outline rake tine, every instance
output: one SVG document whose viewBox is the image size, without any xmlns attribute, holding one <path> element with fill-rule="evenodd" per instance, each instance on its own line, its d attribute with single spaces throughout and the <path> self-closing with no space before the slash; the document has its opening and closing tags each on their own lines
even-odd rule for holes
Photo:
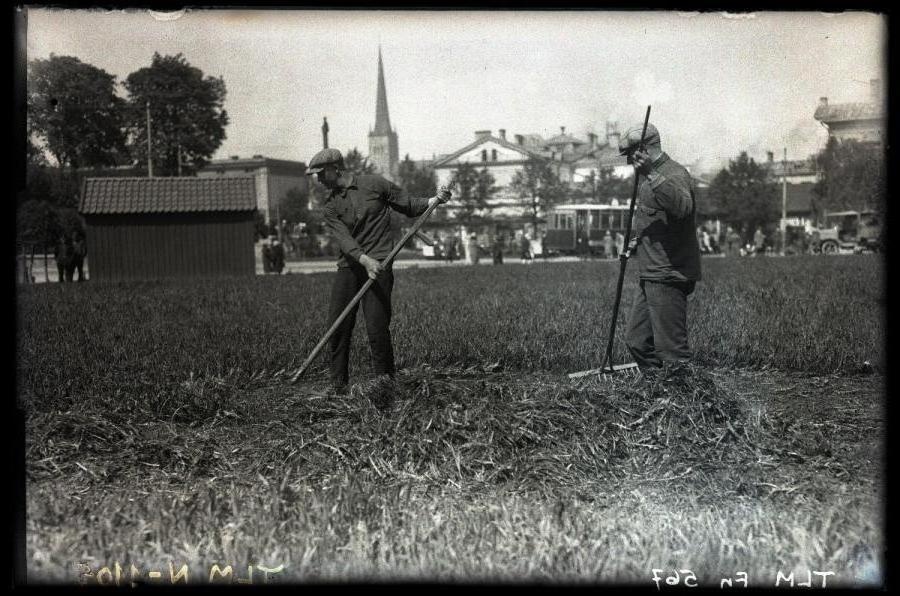
<svg viewBox="0 0 900 596">
<path fill-rule="evenodd" d="M 573 379 L 596 375 L 609 378 L 616 374 L 623 374 L 636 375 L 640 372 L 636 362 L 624 363 L 626 364 L 613 365 L 606 369 L 606 367 L 571 373 L 567 376 L 571 379 Z"/>
</svg>

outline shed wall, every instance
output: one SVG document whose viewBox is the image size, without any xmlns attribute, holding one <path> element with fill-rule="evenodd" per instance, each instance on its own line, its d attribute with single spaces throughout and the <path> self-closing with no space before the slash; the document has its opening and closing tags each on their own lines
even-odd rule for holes
<svg viewBox="0 0 900 596">
<path fill-rule="evenodd" d="M 255 274 L 254 225 L 252 212 L 242 213 L 130 214 L 126 215 L 86 215 L 88 258 L 92 280 L 109 281 L 187 277 L 242 276 Z"/>
</svg>

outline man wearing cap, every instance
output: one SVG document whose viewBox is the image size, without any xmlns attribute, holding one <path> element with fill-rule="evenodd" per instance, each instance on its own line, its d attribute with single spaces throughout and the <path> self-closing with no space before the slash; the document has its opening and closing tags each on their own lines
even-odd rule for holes
<svg viewBox="0 0 900 596">
<path fill-rule="evenodd" d="M 638 257 L 640 286 L 634 301 L 628 325 L 626 344 L 643 373 L 668 365 L 687 362 L 691 357 L 688 339 L 686 314 L 688 297 L 701 277 L 699 247 L 695 230 L 695 193 L 688 171 L 662 151 L 659 132 L 653 124 L 648 124 L 643 144 L 641 138 L 643 126 L 633 127 L 622 136 L 619 149 L 635 167 L 635 175 L 641 177 L 634 217 L 633 234 L 624 257 L 635 251 Z"/>
<path fill-rule="evenodd" d="M 332 288 L 329 321 L 334 321 L 369 278 L 376 281 L 361 300 L 371 352 L 374 374 L 393 376 L 395 371 L 393 351 L 389 327 L 391 315 L 391 298 L 393 275 L 390 265 L 384 267 L 381 262 L 394 249 L 394 231 L 391 225 L 391 209 L 412 218 L 421 215 L 431 204 L 448 202 L 450 192 L 442 188 L 437 196 L 429 198 L 411 198 L 406 191 L 378 175 L 358 175 L 346 171 L 342 154 L 337 149 L 327 148 L 317 153 L 310 161 L 307 174 L 314 175 L 330 192 L 324 210 L 325 221 L 340 249 L 337 274 Z M 338 393 L 345 393 L 349 378 L 349 355 L 356 312 L 355 307 L 332 337 L 330 344 L 332 387 Z"/>
</svg>

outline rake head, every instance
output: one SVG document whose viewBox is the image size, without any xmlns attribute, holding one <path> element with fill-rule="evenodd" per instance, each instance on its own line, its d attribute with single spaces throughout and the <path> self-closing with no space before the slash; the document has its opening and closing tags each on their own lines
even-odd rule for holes
<svg viewBox="0 0 900 596">
<path fill-rule="evenodd" d="M 631 362 L 622 364 L 607 366 L 600 368 L 571 373 L 567 376 L 571 379 L 576 379 L 596 375 L 602 377 L 609 378 L 615 376 L 631 376 L 635 377 L 641 372 L 636 362 Z"/>
</svg>

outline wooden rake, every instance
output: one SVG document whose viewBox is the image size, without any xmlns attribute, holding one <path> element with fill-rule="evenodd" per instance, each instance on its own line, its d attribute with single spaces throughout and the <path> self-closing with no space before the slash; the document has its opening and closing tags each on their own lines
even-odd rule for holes
<svg viewBox="0 0 900 596">
<path fill-rule="evenodd" d="M 639 371 L 637 363 L 631 362 L 616 365 L 612 364 L 615 332 L 628 256 L 628 247 L 632 230 L 633 216 L 639 184 L 639 174 L 635 169 L 634 178 L 634 184 L 627 222 L 624 244 L 625 251 L 619 255 L 620 267 L 607 348 L 600 368 L 571 373 L 567 376 L 571 379 L 575 379 L 595 375 L 607 378 L 617 374 L 637 375 Z M 650 116 L 651 106 L 648 105 L 643 126 L 639 147 L 642 152 L 644 148 L 644 140 Z"/>
<path fill-rule="evenodd" d="M 314 348 L 301 366 L 289 381 L 293 384 L 297 382 L 349 314 L 373 284 L 375 280 L 370 278 L 364 284 L 344 309 Z M 434 241 L 419 231 L 422 226 L 440 202 L 436 202 L 428 207 L 424 213 L 416 220 L 412 227 L 395 246 L 389 254 L 382 262 L 383 267 L 389 266 L 398 253 L 413 236 L 417 236 L 427 243 L 433 245 Z"/>
</svg>

